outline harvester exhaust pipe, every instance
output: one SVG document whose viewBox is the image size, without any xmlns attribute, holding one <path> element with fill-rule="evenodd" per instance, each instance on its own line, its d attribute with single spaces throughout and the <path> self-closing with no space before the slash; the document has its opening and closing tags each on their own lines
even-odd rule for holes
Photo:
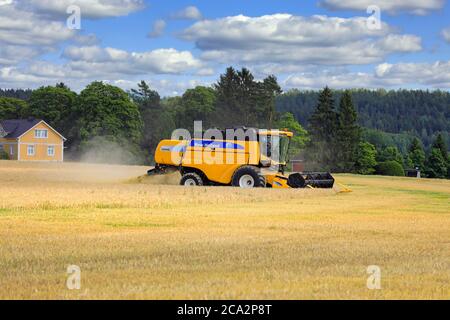
<svg viewBox="0 0 450 320">
<path fill-rule="evenodd" d="M 295 173 L 290 175 L 288 179 L 288 185 L 293 188 L 304 188 L 308 187 L 317 188 L 333 188 L 335 180 L 332 175 L 328 172 L 302 172 L 300 173 Z"/>
</svg>

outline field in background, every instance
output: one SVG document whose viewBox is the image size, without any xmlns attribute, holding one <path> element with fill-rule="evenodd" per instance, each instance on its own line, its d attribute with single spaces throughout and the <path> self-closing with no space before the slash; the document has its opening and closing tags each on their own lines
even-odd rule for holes
<svg viewBox="0 0 450 320">
<path fill-rule="evenodd" d="M 134 299 L 304 299 L 344 298 L 373 299 L 450 299 L 450 181 L 369 176 L 338 175 L 337 180 L 353 189 L 353 193 L 338 193 L 334 190 L 281 190 L 263 189 L 247 190 L 219 187 L 188 188 L 177 186 L 178 179 L 176 175 L 154 179 L 140 178 L 148 167 L 106 166 L 79 164 L 35 164 L 0 161 L 0 298 L 73 299 L 115 298 Z M 382 272 L 382 290 L 367 290 L 368 265 L 378 265 Z M 81 266 L 81 290 L 70 291 L 66 287 L 68 265 Z"/>
</svg>

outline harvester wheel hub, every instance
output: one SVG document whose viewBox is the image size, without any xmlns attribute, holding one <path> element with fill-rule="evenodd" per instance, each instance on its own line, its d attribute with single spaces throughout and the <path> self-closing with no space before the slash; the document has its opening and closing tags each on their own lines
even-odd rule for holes
<svg viewBox="0 0 450 320">
<path fill-rule="evenodd" d="M 180 183 L 180 185 L 187 186 L 200 186 L 204 185 L 204 182 L 202 178 L 199 174 L 192 172 L 190 173 L 185 173 L 182 177 Z"/>
<path fill-rule="evenodd" d="M 241 188 L 253 188 L 255 184 L 255 182 L 254 178 L 250 175 L 247 174 L 242 176 L 241 177 L 239 180 L 239 184 Z"/>
<path fill-rule="evenodd" d="M 193 179 L 187 179 L 184 184 L 186 186 L 195 186 L 197 185 L 195 180 Z"/>
</svg>

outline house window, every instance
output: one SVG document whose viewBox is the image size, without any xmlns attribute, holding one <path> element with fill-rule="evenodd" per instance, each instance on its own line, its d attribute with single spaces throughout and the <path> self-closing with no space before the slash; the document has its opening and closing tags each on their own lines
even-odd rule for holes
<svg viewBox="0 0 450 320">
<path fill-rule="evenodd" d="M 35 138 L 47 138 L 48 136 L 48 130 L 42 130 L 36 129 L 35 132 Z"/>
<path fill-rule="evenodd" d="M 53 146 L 48 146 L 47 151 L 48 156 L 52 156 L 51 157 L 55 156 L 55 147 Z"/>
<path fill-rule="evenodd" d="M 13 145 L 10 145 L 10 155 L 14 155 L 14 149 Z"/>
<path fill-rule="evenodd" d="M 27 155 L 30 156 L 34 156 L 35 154 L 35 146 L 33 145 L 28 145 L 27 150 Z"/>
</svg>

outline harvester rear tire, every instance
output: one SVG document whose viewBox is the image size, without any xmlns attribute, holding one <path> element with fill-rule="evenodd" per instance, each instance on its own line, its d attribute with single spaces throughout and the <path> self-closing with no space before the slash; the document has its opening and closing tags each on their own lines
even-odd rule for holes
<svg viewBox="0 0 450 320">
<path fill-rule="evenodd" d="M 247 188 L 264 188 L 266 185 L 266 180 L 264 176 L 259 173 L 257 168 L 252 166 L 243 166 L 236 170 L 232 178 L 232 186 L 236 187 Z"/>
<path fill-rule="evenodd" d="M 196 173 L 192 173 L 194 172 L 190 173 L 187 173 L 183 175 L 180 181 L 180 185 L 187 186 L 203 186 L 204 184 L 202 177 Z"/>
</svg>

